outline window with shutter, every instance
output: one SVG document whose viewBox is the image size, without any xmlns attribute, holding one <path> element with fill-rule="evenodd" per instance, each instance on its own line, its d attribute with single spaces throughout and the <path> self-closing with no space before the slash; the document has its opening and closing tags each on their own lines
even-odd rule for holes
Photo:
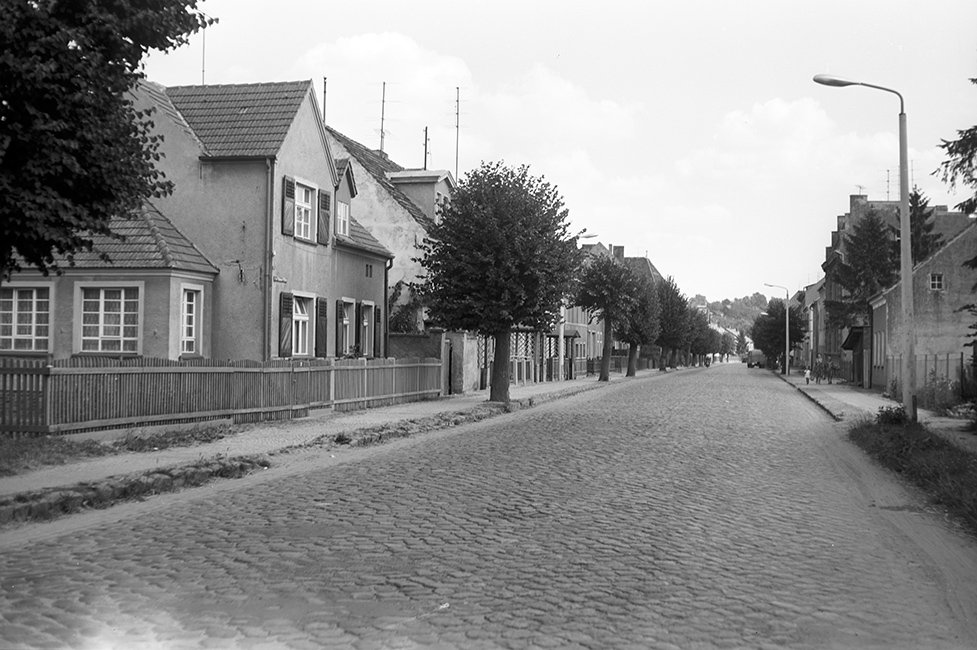
<svg viewBox="0 0 977 650">
<path fill-rule="evenodd" d="M 285 176 L 283 180 L 281 230 L 283 235 L 294 236 L 295 209 L 295 182 L 293 178 Z"/>
<path fill-rule="evenodd" d="M 329 227 L 331 204 L 331 196 L 328 192 L 320 191 L 318 198 L 317 227 L 317 243 L 328 246 L 330 235 Z"/>
<path fill-rule="evenodd" d="M 284 292 L 280 296 L 280 319 L 279 356 L 284 358 L 292 356 L 292 348 L 293 304 L 294 302 L 292 294 Z"/>
<path fill-rule="evenodd" d="M 345 311 L 345 304 L 343 300 L 337 300 L 336 305 L 336 357 L 341 357 L 346 354 L 345 343 L 345 330 L 347 326 L 347 321 Z"/>
</svg>

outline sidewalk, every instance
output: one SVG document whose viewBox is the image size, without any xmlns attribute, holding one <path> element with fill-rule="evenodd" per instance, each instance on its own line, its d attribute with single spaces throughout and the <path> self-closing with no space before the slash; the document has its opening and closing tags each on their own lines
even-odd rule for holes
<svg viewBox="0 0 977 650">
<path fill-rule="evenodd" d="M 878 391 L 853 386 L 846 383 L 805 383 L 803 375 L 798 373 L 785 376 L 778 374 L 781 379 L 789 383 L 839 421 L 854 423 L 863 419 L 874 420 L 880 408 L 899 407 L 901 402 L 884 397 Z M 968 422 L 959 419 L 939 416 L 932 412 L 924 409 L 918 409 L 917 418 L 929 431 L 946 439 L 957 446 L 977 454 L 977 435 L 963 430 Z"/>
<path fill-rule="evenodd" d="M 217 476 L 225 475 L 215 463 L 222 460 L 240 468 L 235 476 L 259 468 L 253 462 L 246 465 L 232 462 L 237 458 L 264 458 L 291 447 L 306 445 L 319 438 L 372 429 L 390 430 L 398 425 L 446 414 L 470 414 L 489 406 L 487 389 L 477 393 L 348 412 L 336 412 L 331 409 L 322 409 L 305 418 L 235 426 L 231 435 L 211 443 L 146 452 L 133 452 L 81 460 L 64 465 L 47 467 L 10 477 L 0 477 L 0 525 L 12 520 L 47 518 L 79 509 L 87 500 L 106 504 L 133 494 L 134 487 L 145 493 L 157 490 L 158 484 L 147 484 L 147 475 L 180 468 L 208 474 L 172 486 L 200 484 Z M 510 386 L 510 400 L 513 408 L 523 408 L 606 386 L 591 376 L 574 380 Z M 623 380 L 623 375 L 611 373 L 611 383 Z M 43 507 L 30 505 L 46 502 Z M 651 371 L 641 371 L 639 377 Z"/>
</svg>

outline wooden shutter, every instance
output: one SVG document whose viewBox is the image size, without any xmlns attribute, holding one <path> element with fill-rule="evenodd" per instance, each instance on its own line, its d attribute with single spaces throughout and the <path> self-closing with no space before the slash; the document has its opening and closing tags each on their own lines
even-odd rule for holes
<svg viewBox="0 0 977 650">
<path fill-rule="evenodd" d="M 280 325 L 279 348 L 279 356 L 284 358 L 292 356 L 292 343 L 293 311 L 294 298 L 292 294 L 283 291 L 280 296 Z"/>
<path fill-rule="evenodd" d="M 344 344 L 344 328 L 343 326 L 344 304 L 343 300 L 337 300 L 336 305 L 336 357 L 344 356 L 346 352 Z"/>
<path fill-rule="evenodd" d="M 285 176 L 283 180 L 281 230 L 283 235 L 294 236 L 295 207 L 295 182 L 293 178 Z"/>
<path fill-rule="evenodd" d="M 328 300 L 320 297 L 316 299 L 315 328 L 315 356 L 321 358 L 327 357 L 327 310 Z"/>
<path fill-rule="evenodd" d="M 354 330 L 355 334 L 354 341 L 357 352 L 364 353 L 363 346 L 365 342 L 362 341 L 362 303 L 357 302 L 355 308 L 355 325 Z"/>
<path fill-rule="evenodd" d="M 331 197 L 330 193 L 320 190 L 318 196 L 317 225 L 317 243 L 325 245 L 328 245 L 330 237 L 329 227 L 330 223 Z"/>
<path fill-rule="evenodd" d="M 382 324 L 381 309 L 378 307 L 374 307 L 374 314 L 375 318 L 374 329 L 373 354 L 374 358 L 380 358 L 382 353 L 381 347 L 382 337 Z"/>
</svg>

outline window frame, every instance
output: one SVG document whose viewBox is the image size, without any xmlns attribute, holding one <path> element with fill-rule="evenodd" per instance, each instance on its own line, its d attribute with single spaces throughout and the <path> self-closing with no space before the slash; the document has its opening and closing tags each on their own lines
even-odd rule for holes
<svg viewBox="0 0 977 650">
<path fill-rule="evenodd" d="M 356 300 L 345 296 L 340 298 L 343 304 L 343 335 L 344 349 L 337 352 L 336 356 L 341 357 L 353 353 L 356 344 L 355 333 L 353 326 L 356 316 Z"/>
<path fill-rule="evenodd" d="M 316 294 L 300 291 L 292 291 L 293 304 L 292 309 L 292 357 L 314 357 L 315 343 Z M 299 304 L 304 309 L 305 313 L 300 313 Z"/>
<path fill-rule="evenodd" d="M 946 290 L 945 274 L 941 272 L 931 272 L 929 275 L 929 289 L 932 291 L 937 291 L 941 292 Z"/>
<path fill-rule="evenodd" d="M 318 201 L 318 189 L 315 185 L 297 177 L 294 179 L 295 185 L 295 200 L 293 227 L 293 237 L 299 240 L 314 243 L 316 242 L 316 232 Z M 305 192 L 309 192 L 309 199 L 308 204 L 299 198 Z"/>
<path fill-rule="evenodd" d="M 360 320 L 356 325 L 359 331 L 360 349 L 361 356 L 373 358 L 374 349 L 373 342 L 376 302 L 365 300 L 360 302 L 360 312 L 359 316 Z"/>
<path fill-rule="evenodd" d="M 336 204 L 336 217 L 335 221 L 336 225 L 336 234 L 348 237 L 350 236 L 350 213 L 351 215 L 350 205 L 348 202 L 337 199 Z"/>
<path fill-rule="evenodd" d="M 80 281 L 74 283 L 73 352 L 79 354 L 128 356 L 140 356 L 143 352 L 143 336 L 145 312 L 145 281 L 118 281 L 104 280 L 102 281 Z M 84 292 L 89 289 L 96 289 L 100 291 L 100 320 L 103 315 L 104 295 L 105 290 L 128 289 L 135 289 L 137 293 L 136 332 L 134 337 L 124 337 L 125 296 L 120 297 L 123 304 L 120 312 L 120 337 L 103 338 L 101 330 L 96 340 L 100 342 L 97 350 L 85 349 L 85 341 L 93 337 L 84 337 L 84 300 Z M 103 350 L 103 341 L 116 339 L 120 340 L 120 350 Z M 126 339 L 135 340 L 135 350 L 126 350 L 124 346 Z M 100 330 L 106 325 L 101 322 L 97 324 Z"/>
<path fill-rule="evenodd" d="M 180 307 L 179 312 L 179 356 L 202 356 L 203 303 L 204 291 L 204 286 L 200 284 L 181 283 L 179 290 Z M 192 333 L 188 337 L 187 306 L 187 294 L 195 294 L 193 321 L 188 327 L 192 329 Z M 186 343 L 193 342 L 193 350 L 186 349 Z"/>
<path fill-rule="evenodd" d="M 55 292 L 53 283 L 47 282 L 10 281 L 3 284 L 0 291 L 11 291 L 11 322 L 9 323 L 11 330 L 9 337 L 3 337 L 0 329 L 0 353 L 9 354 L 47 354 L 52 351 L 54 327 L 53 321 Z M 33 291 L 31 310 L 30 336 L 17 335 L 17 327 L 24 324 L 18 323 L 17 292 L 27 290 Z M 37 290 L 47 290 L 47 312 L 37 310 Z M 19 340 L 31 340 L 31 349 L 18 349 L 15 344 Z M 47 336 L 37 336 L 37 329 L 41 327 L 47 327 Z M 2 338 L 9 338 L 11 347 L 7 348 L 2 347 Z M 38 316 L 46 313 L 47 323 L 38 323 Z M 37 346 L 37 341 L 43 339 L 47 341 L 42 349 Z"/>
</svg>

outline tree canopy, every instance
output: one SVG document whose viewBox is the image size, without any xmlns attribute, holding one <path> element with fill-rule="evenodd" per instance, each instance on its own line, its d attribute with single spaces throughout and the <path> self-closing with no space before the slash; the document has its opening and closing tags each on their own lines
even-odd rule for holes
<svg viewBox="0 0 977 650">
<path fill-rule="evenodd" d="M 955 206 L 959 210 L 969 214 L 977 213 L 977 124 L 966 129 L 957 131 L 957 140 L 943 140 L 940 146 L 945 152 L 947 157 L 940 167 L 943 179 L 953 190 L 958 184 L 968 186 L 974 194 Z M 977 255 L 963 263 L 968 268 L 977 269 Z M 970 78 L 971 83 L 977 84 L 977 78 Z M 972 288 L 977 290 L 977 284 Z"/>
<path fill-rule="evenodd" d="M 847 291 L 847 296 L 840 300 L 827 300 L 826 305 L 830 321 L 839 326 L 851 326 L 857 319 L 867 317 L 870 312 L 869 299 L 878 292 L 894 283 L 898 275 L 898 257 L 893 257 L 894 249 L 891 243 L 890 228 L 875 211 L 868 211 L 865 216 L 853 225 L 851 233 L 845 235 L 844 258 L 838 258 L 828 270 L 829 277 Z"/>
<path fill-rule="evenodd" d="M 450 202 L 442 206 L 440 218 L 420 247 L 424 274 L 421 279 L 420 296 L 428 306 L 431 322 L 449 329 L 474 331 L 495 338 L 495 356 L 490 400 L 508 402 L 510 333 L 517 327 L 536 331 L 549 330 L 558 320 L 561 306 L 574 292 L 574 279 L 581 257 L 575 236 L 569 234 L 568 214 L 558 190 L 543 179 L 530 175 L 528 166 L 508 167 L 500 162 L 485 162 L 462 178 Z"/>
<path fill-rule="evenodd" d="M 688 344 L 690 332 L 690 311 L 689 302 L 679 288 L 673 277 L 669 276 L 665 281 L 657 283 L 656 288 L 660 311 L 660 331 L 656 343 L 664 349 L 670 351 L 673 355 L 676 350 L 685 348 Z M 674 357 L 670 361 L 674 366 Z"/>
<path fill-rule="evenodd" d="M 653 280 L 645 275 L 634 274 L 635 303 L 632 309 L 619 320 L 615 324 L 614 334 L 617 339 L 629 345 L 628 367 L 627 376 L 635 376 L 639 346 L 653 344 L 657 338 L 660 330 L 660 311 L 656 289 Z"/>
<path fill-rule="evenodd" d="M 768 358 L 778 358 L 783 356 L 785 345 L 784 299 L 771 299 L 768 305 L 767 312 L 756 319 L 751 329 L 750 335 L 756 348 L 762 350 Z M 806 335 L 806 322 L 799 306 L 795 305 L 789 308 L 789 326 L 790 348 L 792 350 L 803 341 Z"/>
<path fill-rule="evenodd" d="M 637 285 L 634 275 L 626 265 L 609 256 L 592 256 L 584 262 L 575 302 L 589 312 L 592 319 L 602 320 L 604 329 L 603 348 L 598 381 L 608 381 L 614 328 L 620 324 L 636 306 Z"/>
<path fill-rule="evenodd" d="M 19 0 L 5 3 L 0 20 L 0 164 L 0 279 L 6 278 L 23 263 L 46 272 L 56 268 L 56 257 L 66 256 L 70 262 L 73 251 L 90 249 L 92 234 L 110 235 L 109 219 L 129 214 L 149 198 L 167 194 L 172 188 L 155 168 L 160 140 L 150 133 L 149 113 L 135 110 L 127 94 L 142 75 L 140 63 L 149 50 L 167 51 L 186 42 L 188 36 L 213 21 L 196 10 L 197 0 L 99 2 L 94 0 L 71 2 Z"/>
<path fill-rule="evenodd" d="M 913 266 L 925 260 L 943 245 L 943 238 L 941 234 L 933 232 L 936 225 L 933 215 L 934 211 L 929 205 L 929 199 L 915 186 L 909 196 L 911 244 L 911 257 Z M 901 253 L 899 238 L 901 230 L 897 227 L 890 228 L 894 239 L 892 243 L 892 258 L 897 264 L 900 259 Z"/>
</svg>

